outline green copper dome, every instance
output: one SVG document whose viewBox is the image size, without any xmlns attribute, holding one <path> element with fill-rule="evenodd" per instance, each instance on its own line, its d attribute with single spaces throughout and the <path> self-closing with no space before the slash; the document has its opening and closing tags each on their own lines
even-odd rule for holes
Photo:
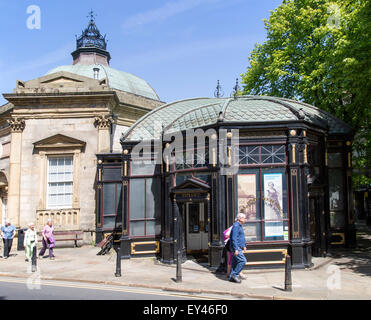
<svg viewBox="0 0 371 320">
<path fill-rule="evenodd" d="M 94 78 L 94 68 L 99 68 L 98 79 L 100 80 L 106 78 L 108 79 L 108 84 L 110 88 L 131 93 L 148 98 L 155 100 L 159 100 L 158 96 L 152 87 L 144 80 L 132 74 L 114 69 L 110 67 L 99 64 L 91 64 L 91 65 L 76 63 L 78 64 L 70 65 L 60 66 L 49 71 L 46 75 L 62 71 L 68 72 L 95 79 Z"/>
<path fill-rule="evenodd" d="M 162 124 L 164 131 L 168 133 L 201 127 L 214 124 L 220 119 L 225 123 L 262 123 L 273 124 L 276 122 L 290 122 L 302 120 L 327 130 L 330 134 L 345 133 L 350 133 L 352 130 L 350 126 L 326 112 L 318 108 L 305 103 L 283 98 L 264 96 L 240 96 L 236 98 L 198 98 L 179 101 L 171 103 L 158 107 L 141 118 L 132 126 L 122 138 L 123 141 L 134 141 L 147 140 L 159 138 L 159 133 L 154 131 L 158 124 Z"/>
</svg>

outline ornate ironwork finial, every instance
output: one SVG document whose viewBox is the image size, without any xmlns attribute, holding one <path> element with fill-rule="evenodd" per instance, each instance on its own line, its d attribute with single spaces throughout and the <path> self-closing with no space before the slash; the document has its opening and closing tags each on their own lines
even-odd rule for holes
<svg viewBox="0 0 371 320">
<path fill-rule="evenodd" d="M 98 15 L 95 15 L 92 9 L 89 13 L 88 18 L 90 18 L 89 24 L 87 28 L 83 31 L 82 32 L 81 36 L 76 39 L 76 45 L 77 49 L 82 48 L 90 47 L 94 47 L 99 49 L 106 50 L 107 44 L 106 36 L 102 36 L 95 23 L 95 17 Z"/>
<path fill-rule="evenodd" d="M 90 16 L 90 22 L 94 22 L 94 18 L 98 15 L 93 13 L 95 12 L 92 10 L 88 13 L 90 14 L 87 16 L 89 18 Z"/>
<path fill-rule="evenodd" d="M 217 80 L 217 86 L 215 92 L 214 91 L 214 96 L 217 98 L 223 97 L 224 95 L 224 91 L 223 91 L 219 80 Z"/>
<path fill-rule="evenodd" d="M 241 92 L 241 87 L 240 89 L 238 78 L 236 78 L 236 84 L 233 88 L 233 93 L 232 91 L 231 98 L 232 96 L 236 99 L 239 93 L 240 90 Z"/>
</svg>

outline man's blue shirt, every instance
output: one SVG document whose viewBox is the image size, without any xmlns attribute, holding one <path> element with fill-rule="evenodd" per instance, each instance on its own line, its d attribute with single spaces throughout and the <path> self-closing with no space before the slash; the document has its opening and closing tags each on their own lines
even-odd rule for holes
<svg viewBox="0 0 371 320">
<path fill-rule="evenodd" d="M 243 249 L 246 245 L 246 242 L 243 228 L 241 224 L 237 221 L 233 224 L 233 225 L 230 236 L 230 245 L 233 252 L 239 249 L 239 248 Z"/>
</svg>

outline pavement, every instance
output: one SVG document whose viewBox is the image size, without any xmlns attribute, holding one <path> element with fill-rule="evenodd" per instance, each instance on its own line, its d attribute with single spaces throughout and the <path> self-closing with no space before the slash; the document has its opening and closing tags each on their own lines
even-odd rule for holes
<svg viewBox="0 0 371 320">
<path fill-rule="evenodd" d="M 146 288 L 158 289 L 168 292 L 175 292 L 222 295 L 226 298 L 242 299 L 293 300 L 371 300 L 371 228 L 360 222 L 357 226 L 358 247 L 354 249 L 345 249 L 333 251 L 331 256 L 325 257 L 313 257 L 312 261 L 315 266 L 304 270 L 292 270 L 292 292 L 284 291 L 284 268 L 246 270 L 242 272 L 248 277 L 239 284 L 229 282 L 225 274 L 216 274 L 214 269 L 194 260 L 188 260 L 182 264 L 182 283 L 175 282 L 176 272 L 176 266 L 163 264 L 155 258 L 151 257 L 122 260 L 121 269 L 122 277 L 115 277 L 116 259 L 116 254 L 112 249 L 108 255 L 96 256 L 99 248 L 91 246 L 85 246 L 78 248 L 55 248 L 54 253 L 56 257 L 54 260 L 44 259 L 37 259 L 37 272 L 32 273 L 30 263 L 25 262 L 24 251 L 12 251 L 12 256 L 7 259 L 0 259 L 0 276 L 4 277 L 25 278 L 34 281 L 52 280 Z"/>
</svg>

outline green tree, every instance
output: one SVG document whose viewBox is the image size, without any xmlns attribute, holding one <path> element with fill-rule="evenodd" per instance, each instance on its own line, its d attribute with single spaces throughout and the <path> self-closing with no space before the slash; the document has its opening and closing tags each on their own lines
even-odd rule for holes
<svg viewBox="0 0 371 320">
<path fill-rule="evenodd" d="M 262 44 L 256 44 L 249 58 L 249 66 L 246 73 L 242 74 L 243 94 L 268 95 L 283 97 L 300 100 L 316 106 L 329 112 L 351 125 L 362 143 L 355 143 L 354 148 L 357 155 L 354 166 L 364 170 L 370 167 L 370 127 L 371 61 L 370 57 L 371 49 L 371 1 L 363 0 L 284 0 L 280 6 L 271 12 L 270 18 L 263 20 L 267 31 L 267 40 Z M 355 184 L 370 184 L 370 177 L 356 175 L 354 180 Z"/>
</svg>

